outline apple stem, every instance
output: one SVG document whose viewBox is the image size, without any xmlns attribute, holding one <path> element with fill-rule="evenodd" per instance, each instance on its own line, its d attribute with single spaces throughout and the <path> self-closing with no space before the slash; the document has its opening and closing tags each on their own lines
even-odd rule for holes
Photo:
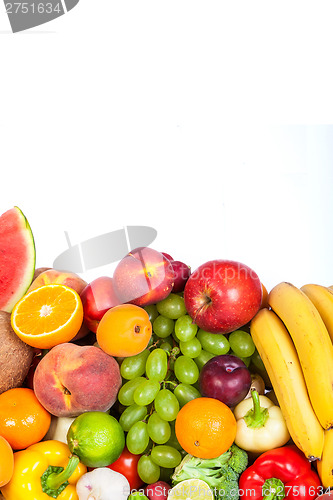
<svg viewBox="0 0 333 500">
<path fill-rule="evenodd" d="M 196 318 L 203 308 L 205 308 L 211 304 L 212 304 L 212 301 L 210 297 L 206 294 L 204 294 L 205 299 L 205 303 L 202 304 L 196 311 L 193 318 L 192 323 L 193 325 L 196 321 Z"/>
</svg>

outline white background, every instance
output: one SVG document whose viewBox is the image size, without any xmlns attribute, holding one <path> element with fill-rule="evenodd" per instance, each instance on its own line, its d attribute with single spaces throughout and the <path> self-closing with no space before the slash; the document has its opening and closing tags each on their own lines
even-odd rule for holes
<svg viewBox="0 0 333 500">
<path fill-rule="evenodd" d="M 150 1 L 81 0 L 77 7 L 63 17 L 28 32 L 12 34 L 2 4 L 0 10 L 1 105 L 0 110 L 0 214 L 17 204 L 28 218 L 36 240 L 38 266 L 51 266 L 56 256 L 66 249 L 65 230 L 73 243 L 129 225 L 148 225 L 157 229 L 159 235 L 151 246 L 189 264 L 193 269 L 204 262 L 216 258 L 228 258 L 246 263 L 256 271 L 268 289 L 284 279 L 298 285 L 310 282 L 333 285 L 332 185 L 333 167 L 332 87 L 333 7 L 331 2 L 296 2 Z M 88 279 L 113 272 L 110 265 L 83 276 Z"/>
</svg>

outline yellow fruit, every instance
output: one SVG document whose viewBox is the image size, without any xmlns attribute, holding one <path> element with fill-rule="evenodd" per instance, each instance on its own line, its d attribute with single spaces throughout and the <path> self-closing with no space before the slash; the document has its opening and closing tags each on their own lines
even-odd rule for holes
<svg viewBox="0 0 333 500">
<path fill-rule="evenodd" d="M 318 473 L 324 487 L 325 488 L 333 488 L 333 429 L 325 430 L 324 439 L 324 447 L 322 456 L 321 461 L 317 462 Z"/>
<path fill-rule="evenodd" d="M 308 394 L 303 374 L 296 350 L 289 334 L 283 323 L 272 310 L 261 309 L 251 322 L 250 330 L 254 342 L 272 383 L 275 394 L 284 417 L 290 434 L 294 442 L 304 453 L 309 460 L 314 460 L 321 457 L 324 440 L 324 432 L 313 410 Z"/>
<path fill-rule="evenodd" d="M 268 300 L 269 304 L 285 325 L 294 343 L 300 362 L 312 406 L 323 428 L 328 429 L 333 426 L 333 346 L 325 325 L 318 311 L 305 293 L 290 283 L 282 282 L 274 287 L 269 294 Z"/>
</svg>

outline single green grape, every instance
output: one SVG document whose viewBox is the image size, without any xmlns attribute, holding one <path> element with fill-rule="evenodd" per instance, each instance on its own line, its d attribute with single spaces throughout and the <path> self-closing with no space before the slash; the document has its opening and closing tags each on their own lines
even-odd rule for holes
<svg viewBox="0 0 333 500">
<path fill-rule="evenodd" d="M 173 293 L 170 293 L 168 297 L 161 301 L 156 304 L 157 309 L 160 314 L 170 319 L 176 320 L 183 315 L 186 314 L 186 310 L 184 301 L 183 297 Z"/>
<path fill-rule="evenodd" d="M 144 309 L 148 314 L 150 322 L 153 324 L 153 323 L 158 316 L 159 314 L 157 308 L 155 304 L 151 304 L 144 307 Z"/>
<path fill-rule="evenodd" d="M 191 358 L 196 358 L 200 353 L 202 349 L 201 342 L 197 339 L 199 338 L 194 337 L 194 338 L 188 341 L 184 342 L 185 341 L 180 341 L 179 346 L 182 353 L 182 354 Z"/>
<path fill-rule="evenodd" d="M 250 334 L 241 330 L 237 330 L 229 334 L 229 343 L 231 348 L 235 355 L 241 358 L 245 358 L 249 357 L 253 355 L 255 351 L 255 345 Z"/>
<path fill-rule="evenodd" d="M 187 314 L 184 315 L 178 318 L 175 324 L 175 334 L 178 341 L 184 341 L 184 342 L 188 341 L 192 339 L 196 336 L 198 328 L 197 325 L 192 322 L 192 318 Z"/>
<path fill-rule="evenodd" d="M 147 423 L 149 435 L 153 442 L 157 444 L 164 444 L 170 439 L 171 435 L 171 431 L 170 424 L 165 420 L 160 417 L 157 412 L 153 412 L 149 418 Z"/>
<path fill-rule="evenodd" d="M 148 349 L 146 349 L 140 353 L 136 355 L 125 358 L 122 363 L 120 367 L 120 371 L 121 375 L 124 379 L 131 380 L 137 377 L 141 376 L 145 373 L 146 363 L 148 357 L 150 352 Z"/>
<path fill-rule="evenodd" d="M 152 351 L 149 355 L 146 362 L 146 369 L 145 369 L 147 377 L 151 380 L 156 380 L 160 382 L 165 379 L 167 373 L 168 365 L 168 357 L 165 351 L 161 348 L 157 348 Z"/>
<path fill-rule="evenodd" d="M 228 340 L 226 336 L 222 334 L 216 334 L 212 333 L 199 329 L 197 336 L 204 350 L 215 355 L 220 355 L 227 354 L 230 349 L 230 345 Z"/>
<path fill-rule="evenodd" d="M 151 404 L 154 400 L 160 390 L 160 383 L 156 380 L 145 379 L 135 390 L 133 396 L 134 401 L 137 405 L 144 406 Z"/>
<path fill-rule="evenodd" d="M 174 390 L 174 394 L 177 398 L 181 407 L 183 406 L 190 401 L 197 398 L 201 397 L 201 395 L 199 391 L 193 386 L 188 384 L 180 383 Z"/>
<path fill-rule="evenodd" d="M 154 403 L 155 409 L 161 419 L 165 420 L 169 422 L 175 420 L 179 411 L 179 404 L 178 400 L 174 394 L 168 389 L 161 389 L 158 393 L 155 399 Z"/>
<path fill-rule="evenodd" d="M 198 367 L 193 359 L 192 359 L 187 356 L 181 355 L 175 361 L 174 368 L 174 372 L 177 379 L 181 382 L 187 384 L 194 384 L 198 380 L 199 376 L 199 371 Z"/>
<path fill-rule="evenodd" d="M 160 474 L 160 467 L 152 460 L 151 456 L 142 455 L 139 460 L 137 466 L 137 470 L 138 474 L 143 482 L 149 484 L 155 483 L 159 480 Z"/>
<path fill-rule="evenodd" d="M 202 349 L 200 353 L 194 360 L 197 365 L 199 370 L 201 371 L 202 367 L 211 359 L 214 357 L 215 357 L 215 355 L 206 351 Z"/>
<path fill-rule="evenodd" d="M 153 323 L 153 330 L 156 335 L 161 338 L 165 338 L 171 335 L 174 329 L 174 320 L 166 317 L 162 315 L 159 315 L 155 320 Z"/>
<path fill-rule="evenodd" d="M 151 454 L 151 458 L 159 467 L 173 468 L 178 466 L 182 459 L 180 452 L 174 448 L 168 445 L 158 445 L 152 448 Z"/>
<path fill-rule="evenodd" d="M 125 383 L 120 389 L 118 393 L 118 399 L 121 404 L 125 406 L 129 406 L 135 403 L 134 400 L 134 393 L 136 389 L 142 382 L 146 380 L 144 377 L 137 377 Z"/>
<path fill-rule="evenodd" d="M 144 419 L 147 414 L 147 410 L 146 406 L 140 406 L 136 404 L 127 407 L 120 416 L 119 422 L 124 431 L 128 432 L 131 427 L 137 422 Z"/>
<path fill-rule="evenodd" d="M 170 355 L 172 348 L 172 344 L 169 342 L 164 342 L 160 345 L 160 349 L 162 349 L 169 355 Z"/>
<path fill-rule="evenodd" d="M 138 421 L 130 428 L 127 434 L 126 439 L 126 445 L 129 451 L 134 454 L 142 454 L 148 446 L 149 440 L 149 436 L 146 422 Z"/>
</svg>

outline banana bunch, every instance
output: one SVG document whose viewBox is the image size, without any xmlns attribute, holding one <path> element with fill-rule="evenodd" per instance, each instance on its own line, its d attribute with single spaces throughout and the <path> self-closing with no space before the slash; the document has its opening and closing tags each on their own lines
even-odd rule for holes
<svg viewBox="0 0 333 500">
<path fill-rule="evenodd" d="M 275 393 L 284 416 L 291 436 L 296 445 L 302 450 L 309 460 L 318 460 L 318 471 L 324 487 L 333 487 L 333 290 L 319 285 L 306 285 L 299 289 L 290 283 L 282 282 L 272 289 L 268 297 L 269 309 L 261 309 L 251 322 L 251 335 L 270 378 Z"/>
</svg>

